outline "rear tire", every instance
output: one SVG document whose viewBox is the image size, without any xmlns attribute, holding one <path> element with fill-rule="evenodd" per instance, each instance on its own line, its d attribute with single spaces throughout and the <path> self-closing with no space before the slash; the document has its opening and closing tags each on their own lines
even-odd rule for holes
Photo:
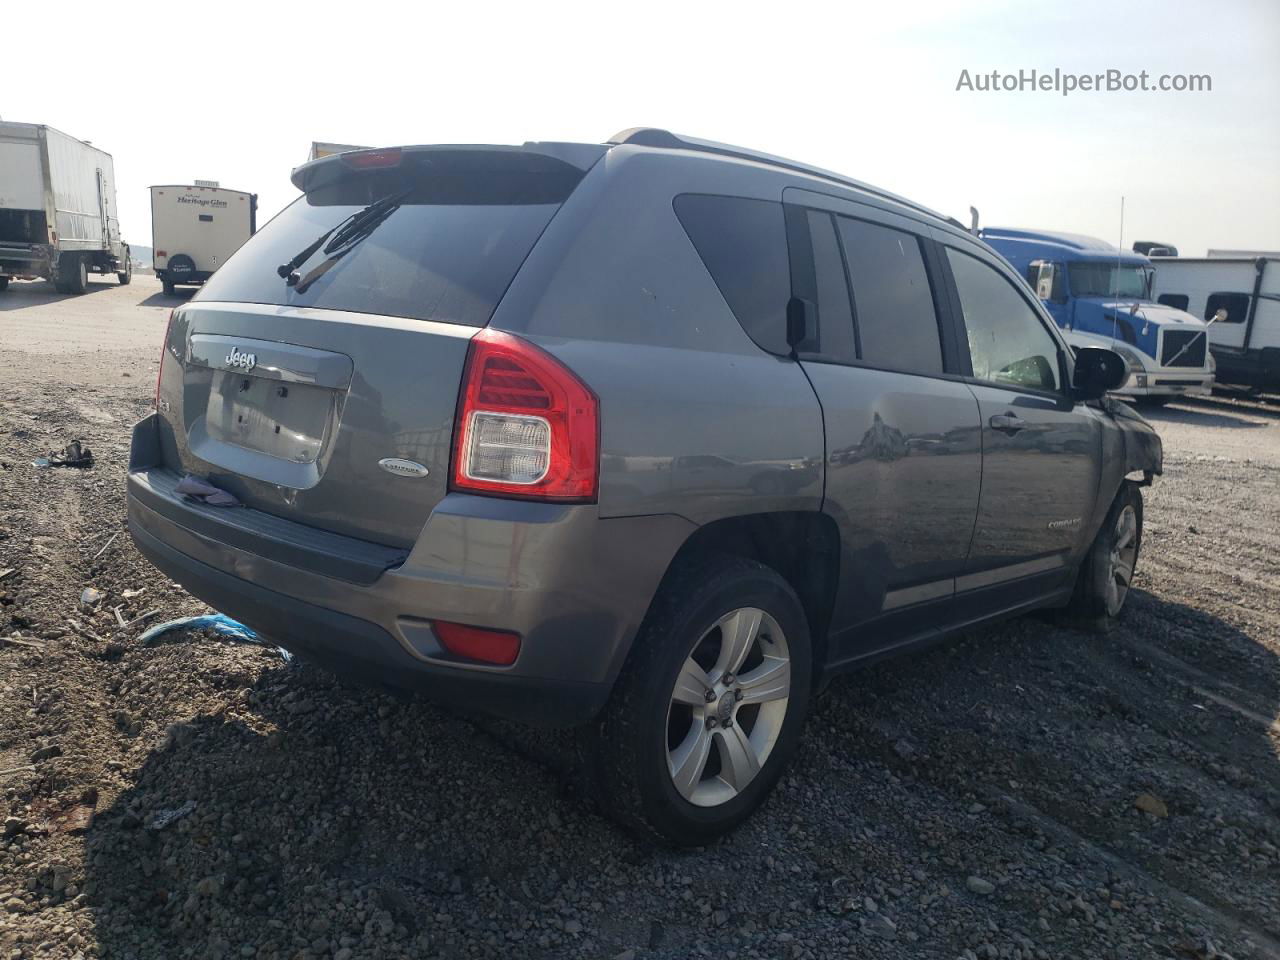
<svg viewBox="0 0 1280 960">
<path fill-rule="evenodd" d="M 171 297 L 175 296 L 175 285 L 170 279 L 162 279 L 162 289 L 165 296 Z"/>
<path fill-rule="evenodd" d="M 1140 490 L 1136 484 L 1126 481 L 1118 493 L 1079 571 L 1074 593 L 1066 611 L 1069 617 L 1088 627 L 1105 632 L 1121 614 L 1129 593 L 1140 550 L 1143 524 L 1143 503 Z"/>
<path fill-rule="evenodd" d="M 0 276 L 0 292 L 5 291 L 8 287 L 10 278 L 7 276 Z"/>
<path fill-rule="evenodd" d="M 87 260 L 83 255 L 75 253 L 63 253 L 59 259 L 55 288 L 61 292 L 76 295 L 84 294 L 87 288 L 88 270 Z"/>
<path fill-rule="evenodd" d="M 742 558 L 716 557 L 672 571 L 655 599 L 603 714 L 586 733 L 588 767 L 606 812 L 627 827 L 683 846 L 703 845 L 736 828 L 766 799 L 796 749 L 808 708 L 812 675 L 811 642 L 804 610 L 791 586 L 770 568 Z"/>
<path fill-rule="evenodd" d="M 132 264 L 131 257 L 128 250 L 126 250 L 124 259 L 125 267 L 123 271 L 117 272 L 117 277 L 119 284 L 123 286 L 127 285 L 131 282 L 132 274 Z"/>
</svg>

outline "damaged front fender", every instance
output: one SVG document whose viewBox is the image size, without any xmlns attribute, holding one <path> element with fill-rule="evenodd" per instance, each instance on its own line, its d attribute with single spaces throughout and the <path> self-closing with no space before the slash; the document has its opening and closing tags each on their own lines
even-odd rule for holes
<svg viewBox="0 0 1280 960">
<path fill-rule="evenodd" d="M 1125 479 L 1137 480 L 1143 485 L 1150 485 L 1154 476 L 1162 475 L 1163 463 L 1163 449 L 1161 439 L 1149 422 L 1128 404 L 1112 398 L 1105 398 L 1104 408 L 1119 431 L 1123 450 L 1115 451 L 1123 456 L 1124 474 Z"/>
</svg>

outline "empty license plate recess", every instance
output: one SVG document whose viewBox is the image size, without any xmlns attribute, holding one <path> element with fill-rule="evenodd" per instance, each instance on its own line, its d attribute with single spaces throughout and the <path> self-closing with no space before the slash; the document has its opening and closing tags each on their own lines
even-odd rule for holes
<svg viewBox="0 0 1280 960">
<path fill-rule="evenodd" d="M 294 463 L 307 464 L 316 462 L 328 437 L 336 433 L 344 396 L 351 380 L 352 362 L 346 355 L 296 345 L 214 335 L 192 335 L 190 368 L 206 368 L 209 377 L 204 429 L 213 440 Z"/>
</svg>

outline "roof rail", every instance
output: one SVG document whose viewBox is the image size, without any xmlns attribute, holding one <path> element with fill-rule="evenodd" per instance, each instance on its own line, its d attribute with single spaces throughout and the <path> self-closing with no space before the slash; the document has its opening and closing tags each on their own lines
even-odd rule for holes
<svg viewBox="0 0 1280 960">
<path fill-rule="evenodd" d="M 667 149 L 680 149 L 714 154 L 758 162 L 809 175 L 863 191 L 941 220 L 961 229 L 967 229 L 959 221 L 901 196 L 852 178 L 821 168 L 763 152 L 712 141 L 675 134 L 661 128 L 633 127 L 616 133 L 606 142 L 611 145 L 629 144 Z"/>
</svg>

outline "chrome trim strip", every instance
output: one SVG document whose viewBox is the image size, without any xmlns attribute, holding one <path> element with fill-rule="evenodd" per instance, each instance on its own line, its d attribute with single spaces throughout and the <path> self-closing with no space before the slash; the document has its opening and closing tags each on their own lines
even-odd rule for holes
<svg viewBox="0 0 1280 960">
<path fill-rule="evenodd" d="M 911 605 L 939 599 L 953 595 L 955 590 L 956 582 L 954 577 L 886 592 L 881 612 L 887 612 Z"/>
<path fill-rule="evenodd" d="M 1038 574 L 1050 572 L 1065 567 L 1067 562 L 1067 555 L 1063 553 L 1044 557 L 1034 560 L 1007 565 L 984 571 L 965 575 L 956 579 L 956 592 L 960 593 Z"/>
</svg>

